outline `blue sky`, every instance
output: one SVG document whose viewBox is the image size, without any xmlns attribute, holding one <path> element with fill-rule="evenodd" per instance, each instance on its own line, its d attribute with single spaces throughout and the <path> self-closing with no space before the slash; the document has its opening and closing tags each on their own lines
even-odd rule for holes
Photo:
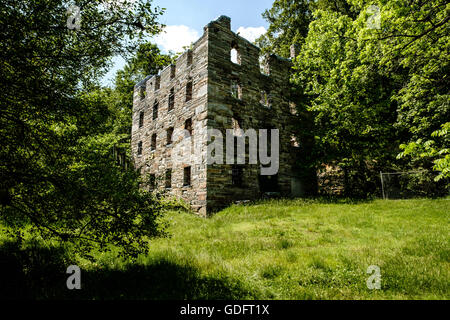
<svg viewBox="0 0 450 320">
<path fill-rule="evenodd" d="M 263 19 L 261 14 L 267 9 L 272 6 L 273 0 L 228 0 L 224 1 L 210 0 L 153 0 L 153 4 L 162 8 L 166 8 L 164 15 L 160 17 L 160 22 L 167 26 L 165 32 L 153 39 L 165 54 L 170 50 L 174 52 L 179 52 L 182 46 L 187 45 L 196 40 L 202 35 L 204 26 L 221 15 L 228 15 L 231 19 L 231 26 L 233 31 L 240 32 L 240 35 L 252 41 L 267 29 L 268 23 Z M 106 85 L 111 84 L 111 81 L 114 77 L 115 72 L 123 67 L 126 61 L 119 57 L 112 60 L 114 65 L 102 82 Z"/>
<path fill-rule="evenodd" d="M 153 0 L 154 4 L 167 8 L 165 15 L 162 17 L 161 22 L 167 25 L 186 25 L 200 32 L 206 24 L 221 15 L 228 15 L 232 20 L 232 27 L 235 31 L 240 27 L 252 27 L 267 26 L 266 22 L 261 15 L 264 10 L 271 7 L 273 0 L 226 0 L 222 1 L 212 0 Z"/>
</svg>

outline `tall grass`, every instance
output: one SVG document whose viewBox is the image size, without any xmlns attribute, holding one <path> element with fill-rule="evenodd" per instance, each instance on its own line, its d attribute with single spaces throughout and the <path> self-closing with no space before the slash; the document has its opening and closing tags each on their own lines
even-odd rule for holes
<svg viewBox="0 0 450 320">
<path fill-rule="evenodd" d="M 246 205 L 232 206 L 206 219 L 181 211 L 172 211 L 165 218 L 170 224 L 170 237 L 153 240 L 150 244 L 151 251 L 149 255 L 139 257 L 138 261 L 133 263 L 115 258 L 114 253 L 98 255 L 96 264 L 82 260 L 76 261 L 82 269 L 84 287 L 79 293 L 66 290 L 54 290 L 53 294 L 37 293 L 34 297 L 84 298 L 107 299 L 119 298 L 148 299 L 448 299 L 450 284 L 449 223 L 449 201 L 443 200 L 424 200 L 389 201 L 377 200 L 364 202 L 311 200 L 272 200 Z M 371 265 L 378 265 L 381 271 L 381 290 L 369 290 L 366 284 L 367 268 Z M 61 287 L 65 287 L 65 281 L 61 281 Z"/>
</svg>

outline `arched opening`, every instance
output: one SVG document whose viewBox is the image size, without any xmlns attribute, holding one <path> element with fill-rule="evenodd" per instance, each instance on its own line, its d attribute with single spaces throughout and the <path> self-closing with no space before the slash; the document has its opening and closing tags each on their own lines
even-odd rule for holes
<svg viewBox="0 0 450 320">
<path fill-rule="evenodd" d="M 235 42 L 233 42 L 231 46 L 231 61 L 236 64 L 240 65 L 241 63 L 241 58 L 239 48 Z"/>
</svg>

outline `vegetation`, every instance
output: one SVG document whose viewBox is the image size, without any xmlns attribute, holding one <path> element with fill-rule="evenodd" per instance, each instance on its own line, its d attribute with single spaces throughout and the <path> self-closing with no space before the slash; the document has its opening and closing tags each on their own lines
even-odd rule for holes
<svg viewBox="0 0 450 320">
<path fill-rule="evenodd" d="M 403 151 L 397 156 L 400 158 L 410 155 L 412 155 L 417 158 L 434 158 L 434 169 L 440 172 L 438 176 L 434 179 L 438 181 L 445 178 L 450 178 L 450 149 L 446 148 L 438 149 L 436 147 L 436 142 L 433 140 L 428 140 L 424 142 L 421 138 L 416 141 L 401 145 L 400 147 Z M 450 122 L 447 122 L 441 126 L 443 128 L 432 133 L 432 137 L 436 137 L 445 142 L 440 144 L 441 145 L 449 146 L 450 138 L 449 132 L 450 128 Z"/>
<path fill-rule="evenodd" d="M 442 173 L 441 178 L 446 177 L 449 161 L 436 156 L 448 154 L 448 132 L 441 127 L 450 119 L 449 70 L 449 5 L 447 1 L 406 1 L 320 0 L 316 1 L 275 1 L 272 8 L 263 14 L 270 24 L 267 34 L 260 38 L 258 43 L 266 49 L 289 58 L 289 45 L 296 45 L 300 53 L 296 59 L 292 78 L 300 119 L 312 119 L 313 126 L 300 122 L 298 132 L 311 131 L 310 136 L 300 136 L 301 145 L 305 146 L 304 153 L 314 155 L 309 160 L 310 166 L 326 163 L 337 163 L 345 172 L 347 196 L 367 197 L 379 189 L 377 176 L 380 171 L 402 171 L 434 168 Z M 427 155 L 409 152 L 415 145 L 429 140 L 431 133 L 441 129 L 440 139 L 434 141 L 433 149 Z M 381 15 L 380 29 L 368 27 L 367 22 L 370 17 L 368 10 L 370 5 L 378 5 Z M 412 144 L 406 152 L 415 158 L 397 157 L 401 152 L 400 145 Z M 314 146 L 311 150 L 310 137 L 314 137 Z"/>
<path fill-rule="evenodd" d="M 33 228 L 27 231 L 45 238 L 76 244 L 76 249 L 88 255 L 93 244 L 97 243 L 100 249 L 107 249 L 107 244 L 115 244 L 121 248 L 121 254 L 136 255 L 146 249 L 147 239 L 164 233 L 158 222 L 161 204 L 141 189 L 138 173 L 130 166 L 126 169 L 115 164 L 114 151 L 128 149 L 131 104 L 112 104 L 109 92 L 98 87 L 99 78 L 107 71 L 111 57 L 118 54 L 128 56 L 144 43 L 144 37 L 158 33 L 162 26 L 156 21 L 163 10 L 153 6 L 150 1 L 121 1 L 106 7 L 101 5 L 108 1 L 76 1 L 81 10 L 81 24 L 79 29 L 68 29 L 72 16 L 67 14 L 68 2 L 59 0 L 13 1 L 2 1 L 0 24 L 2 32 L 0 44 L 1 95 L 0 100 L 0 220 L 11 228 L 11 235 L 21 240 L 21 228 L 31 223 Z M 133 96 L 129 82 L 118 87 L 127 91 L 124 98 L 117 93 L 119 103 Z M 126 69 L 121 79 L 127 79 Z"/>
<path fill-rule="evenodd" d="M 450 255 L 448 208 L 448 199 L 430 200 L 384 201 L 380 200 L 357 202 L 346 200 L 320 200 L 275 200 L 244 206 L 233 206 L 208 219 L 201 219 L 189 213 L 173 211 L 165 217 L 170 224 L 169 231 L 172 237 L 153 240 L 149 254 L 140 256 L 136 262 L 118 258 L 112 253 L 96 253 L 96 263 L 83 260 L 74 261 L 82 268 L 82 290 L 66 290 L 65 285 L 65 270 L 72 261 L 65 259 L 63 253 L 50 255 L 50 250 L 58 252 L 56 248 L 42 248 L 24 263 L 25 272 L 19 275 L 30 290 L 28 294 L 34 298 L 145 299 L 449 299 Z M 381 271 L 381 290 L 371 290 L 366 287 L 367 269 L 371 265 L 378 265 Z M 8 251 L 10 261 L 17 261 L 26 249 Z M 50 268 L 39 269 L 38 263 L 51 258 Z M 5 243 L 1 247 L 4 255 Z M 15 259 L 10 255 L 15 251 Z"/>
<path fill-rule="evenodd" d="M 4 1 L 0 10 L 0 251 L 1 289 L 6 298 L 74 298 L 211 299 L 215 298 L 302 299 L 320 299 L 449 298 L 448 200 L 366 201 L 286 200 L 263 202 L 248 206 L 233 206 L 208 219 L 200 219 L 185 212 L 172 211 L 164 216 L 166 208 L 184 207 L 179 203 L 153 196 L 141 188 L 144 179 L 128 164 L 133 90 L 136 82 L 171 62 L 173 57 L 164 54 L 146 38 L 162 31 L 158 19 L 163 11 L 148 1 L 76 1 L 82 12 L 80 28 L 69 29 L 73 21 L 67 0 Z M 296 102 L 299 116 L 298 130 L 303 156 L 299 164 L 299 172 L 312 172 L 315 178 L 318 164 L 336 163 L 345 171 L 345 192 L 347 196 L 369 199 L 379 190 L 378 172 L 390 170 L 433 169 L 437 171 L 441 192 L 445 192 L 450 177 L 449 140 L 449 33 L 450 6 L 447 1 L 277 0 L 263 15 L 270 24 L 267 34 L 257 40 L 264 53 L 273 52 L 288 58 L 291 45 L 295 45 L 299 54 L 294 63 L 292 98 Z M 117 75 L 113 88 L 102 88 L 99 83 L 115 55 L 125 56 L 129 62 Z M 69 264 L 79 264 L 83 271 L 83 290 L 72 292 L 65 288 L 66 269 Z M 382 290 L 369 290 L 366 286 L 368 265 L 381 267 Z M 375 4 L 381 9 L 381 29 L 367 28 L 368 7 Z"/>
</svg>

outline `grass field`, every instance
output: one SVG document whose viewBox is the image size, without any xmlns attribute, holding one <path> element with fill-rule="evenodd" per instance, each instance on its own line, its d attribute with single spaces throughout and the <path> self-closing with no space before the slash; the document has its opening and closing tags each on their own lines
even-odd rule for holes
<svg viewBox="0 0 450 320">
<path fill-rule="evenodd" d="M 30 295 L 37 298 L 140 299 L 450 299 L 450 265 L 449 234 L 450 202 L 444 199 L 424 200 L 389 201 L 377 200 L 364 202 L 312 200 L 279 200 L 262 202 L 250 205 L 232 206 L 205 220 L 185 212 L 170 212 L 166 217 L 171 237 L 152 240 L 150 255 L 139 258 L 138 263 L 131 264 L 117 259 L 112 254 L 98 255 L 98 263 L 77 261 L 82 270 L 82 290 L 72 291 L 65 289 L 66 276 L 63 272 L 46 282 L 48 287 L 35 285 Z M 370 265 L 379 266 L 381 273 L 381 290 L 369 290 L 365 282 L 370 275 L 365 272 Z M 68 263 L 62 257 L 60 264 Z M 48 256 L 56 256 L 48 251 Z M 55 270 L 59 270 L 55 261 Z"/>
</svg>

